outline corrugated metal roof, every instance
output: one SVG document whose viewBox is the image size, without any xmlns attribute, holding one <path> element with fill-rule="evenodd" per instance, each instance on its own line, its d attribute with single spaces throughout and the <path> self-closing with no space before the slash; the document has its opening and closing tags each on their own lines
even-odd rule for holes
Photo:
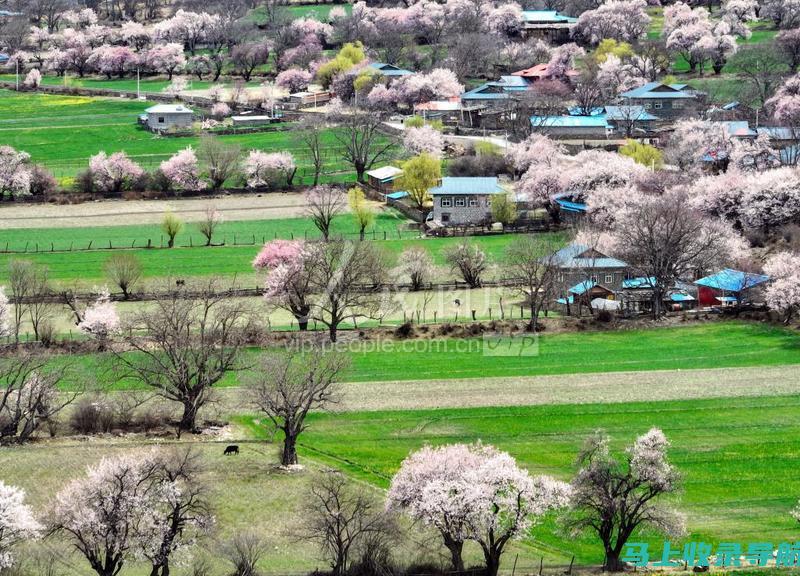
<svg viewBox="0 0 800 576">
<path fill-rule="evenodd" d="M 589 245 L 577 244 L 570 244 L 555 253 L 552 260 L 562 268 L 623 268 L 627 267 L 627 263 L 615 258 L 609 257 L 594 249 L 596 255 L 582 256 L 582 255 L 591 251 Z"/>
<path fill-rule="evenodd" d="M 368 66 L 376 70 L 385 76 L 403 76 L 413 74 L 413 72 L 409 70 L 400 68 L 396 66 L 386 63 L 370 63 Z"/>
<path fill-rule="evenodd" d="M 659 117 L 647 112 L 643 106 L 638 106 L 634 105 L 630 106 L 611 106 L 605 106 L 605 111 L 607 119 L 613 120 L 634 121 L 654 121 L 659 119 Z"/>
<path fill-rule="evenodd" d="M 398 175 L 402 174 L 402 169 L 392 166 L 385 166 L 380 168 L 379 168 L 366 172 L 367 175 L 382 181 L 397 177 Z"/>
<path fill-rule="evenodd" d="M 555 10 L 525 10 L 522 12 L 524 22 L 529 23 L 573 23 L 577 22 L 577 18 L 566 16 Z"/>
<path fill-rule="evenodd" d="M 581 295 L 588 291 L 597 286 L 597 282 L 589 280 L 585 280 L 569 288 L 568 292 L 575 295 Z"/>
<path fill-rule="evenodd" d="M 170 113 L 179 113 L 191 114 L 194 112 L 192 110 L 180 104 L 176 105 L 163 104 L 159 104 L 149 108 L 144 111 L 149 114 Z"/>
<path fill-rule="evenodd" d="M 606 119 L 605 115 L 593 116 L 583 116 L 563 115 L 561 116 L 531 116 L 530 121 L 532 126 L 546 128 L 550 127 L 565 128 L 608 128 L 610 127 Z"/>
<path fill-rule="evenodd" d="M 770 277 L 765 275 L 745 272 L 732 269 L 725 269 L 717 273 L 700 279 L 694 282 L 696 285 L 708 287 L 728 292 L 740 292 L 768 281 Z"/>
<path fill-rule="evenodd" d="M 652 277 L 636 277 L 638 278 L 627 279 L 623 281 L 622 285 L 623 289 L 629 289 L 650 288 L 654 287 L 656 283 L 656 278 Z"/>
<path fill-rule="evenodd" d="M 486 195 L 503 193 L 506 191 L 499 185 L 497 177 L 444 177 L 440 186 L 429 189 L 429 194 L 434 195 Z"/>
<path fill-rule="evenodd" d="M 567 200 L 561 199 L 555 199 L 556 203 L 559 205 L 561 209 L 568 212 L 581 213 L 585 213 L 587 209 L 586 204 L 573 202 Z"/>
<path fill-rule="evenodd" d="M 627 98 L 660 99 L 685 99 L 694 98 L 694 96 L 684 91 L 686 84 L 676 84 L 668 85 L 658 82 L 650 82 L 640 87 L 621 93 L 621 96 Z M 672 89 L 665 91 L 657 91 L 657 89 L 665 87 Z"/>
</svg>

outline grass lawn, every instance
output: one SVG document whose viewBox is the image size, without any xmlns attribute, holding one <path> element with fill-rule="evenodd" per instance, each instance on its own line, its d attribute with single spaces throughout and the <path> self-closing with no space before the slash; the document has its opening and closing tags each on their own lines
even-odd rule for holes
<svg viewBox="0 0 800 576">
<path fill-rule="evenodd" d="M 88 76 L 84 78 L 70 75 L 67 79 L 67 85 L 74 88 L 114 90 L 135 92 L 137 88 L 137 81 L 135 77 L 129 78 L 112 78 Z M 143 94 L 152 93 L 160 93 L 172 83 L 165 77 L 149 78 L 141 78 L 138 86 Z M 186 76 L 190 84 L 186 90 L 206 90 L 215 84 L 207 80 L 200 81 L 195 77 Z M 42 84 L 46 86 L 63 86 L 65 82 L 63 77 L 48 75 L 42 75 Z M 0 74 L 0 81 L 9 82 L 15 82 L 15 74 Z M 254 80 L 245 85 L 249 86 L 259 86 L 261 82 Z M 20 79 L 25 79 L 23 74 Z"/>
<path fill-rule="evenodd" d="M 719 399 L 651 403 L 609 404 L 378 412 L 311 415 L 309 428 L 301 440 L 301 455 L 320 459 L 384 488 L 404 457 L 425 444 L 483 441 L 508 451 L 533 473 L 548 473 L 566 481 L 572 476 L 574 459 L 585 437 L 598 429 L 605 429 L 613 437 L 612 450 L 618 450 L 654 425 L 662 428 L 672 444 L 671 458 L 683 477 L 681 494 L 675 506 L 687 514 L 688 536 L 672 542 L 679 545 L 689 540 L 712 542 L 795 542 L 798 523 L 788 514 L 800 496 L 800 482 L 795 471 L 800 463 L 800 397 L 774 397 L 729 400 Z M 602 560 L 601 548 L 593 537 L 571 538 L 553 533 L 553 525 L 550 521 L 535 531 L 538 545 L 548 552 L 558 552 L 564 563 L 574 553 L 580 563 L 598 563 Z M 659 552 L 664 538 L 652 534 L 646 538 Z"/>
<path fill-rule="evenodd" d="M 181 149 L 199 144 L 199 137 L 163 137 L 153 134 L 137 124 L 137 117 L 151 104 L 131 100 L 22 93 L 0 90 L 0 143 L 28 152 L 34 162 L 44 164 L 60 181 L 68 180 L 87 168 L 89 157 L 101 151 L 111 152 L 124 151 L 145 169 L 155 170 L 162 161 Z M 311 161 L 303 146 L 295 141 L 291 131 L 284 131 L 222 136 L 223 141 L 239 145 L 245 150 L 288 151 L 293 154 L 298 165 L 298 181 L 308 183 L 311 176 Z M 329 130 L 323 137 L 326 153 L 323 181 L 353 182 L 355 178 L 353 170 L 345 164 L 333 131 Z"/>
<path fill-rule="evenodd" d="M 541 335 L 536 343 L 529 339 L 452 339 L 385 342 L 378 346 L 368 342 L 361 350 L 345 347 L 353 362 L 342 380 L 349 382 L 431 380 L 617 372 L 757 366 L 774 366 L 800 364 L 800 335 L 790 330 L 759 324 L 731 321 L 671 328 Z M 56 361 L 69 363 L 77 370 L 75 377 L 82 381 L 93 374 L 103 381 L 112 360 L 107 354 L 59 356 Z M 221 382 L 221 386 L 237 386 L 240 381 L 239 375 L 231 373 Z M 135 387 L 137 383 L 129 381 L 115 382 L 108 383 L 118 389 Z"/>
</svg>

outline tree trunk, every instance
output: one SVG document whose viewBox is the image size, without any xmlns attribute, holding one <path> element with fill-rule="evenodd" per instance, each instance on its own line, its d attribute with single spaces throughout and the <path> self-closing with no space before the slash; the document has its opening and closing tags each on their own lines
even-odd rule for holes
<svg viewBox="0 0 800 576">
<path fill-rule="evenodd" d="M 281 459 L 281 464 L 284 466 L 296 465 L 297 461 L 296 442 L 297 438 L 294 434 L 287 432 L 284 428 L 285 439 Z"/>
<path fill-rule="evenodd" d="M 462 556 L 463 546 L 463 541 L 454 540 L 450 535 L 443 535 L 445 547 L 447 548 L 451 556 L 451 564 L 454 572 L 463 573 L 465 568 Z"/>
<path fill-rule="evenodd" d="M 624 571 L 624 565 L 621 561 L 618 553 L 612 549 L 606 549 L 606 556 L 604 568 L 606 571 L 613 572 L 620 572 Z"/>
<path fill-rule="evenodd" d="M 184 409 L 179 426 L 180 430 L 192 432 L 196 431 L 196 420 L 199 407 L 198 407 L 193 399 L 186 399 L 183 403 Z"/>
<path fill-rule="evenodd" d="M 500 560 L 500 556 L 497 552 L 493 551 L 485 552 L 486 572 L 486 576 L 497 576 L 499 570 Z"/>
<path fill-rule="evenodd" d="M 337 341 L 337 325 L 332 323 L 329 327 L 329 337 L 331 342 L 334 343 Z"/>
</svg>

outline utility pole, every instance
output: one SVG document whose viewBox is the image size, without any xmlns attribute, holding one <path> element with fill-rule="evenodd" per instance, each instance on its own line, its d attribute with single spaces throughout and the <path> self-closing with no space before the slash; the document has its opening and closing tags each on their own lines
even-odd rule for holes
<svg viewBox="0 0 800 576">
<path fill-rule="evenodd" d="M 15 63 L 16 61 L 16 91 L 19 91 L 20 88 L 19 83 L 20 85 L 19 78 L 19 58 L 17 57 Z"/>
</svg>

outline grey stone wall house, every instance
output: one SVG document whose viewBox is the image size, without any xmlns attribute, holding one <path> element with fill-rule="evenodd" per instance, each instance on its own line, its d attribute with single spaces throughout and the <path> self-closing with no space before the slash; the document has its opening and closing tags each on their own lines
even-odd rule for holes
<svg viewBox="0 0 800 576">
<path fill-rule="evenodd" d="M 160 104 L 148 108 L 142 118 L 147 127 L 151 130 L 157 132 L 163 132 L 171 129 L 190 128 L 194 119 L 194 114 L 192 110 L 180 104 Z"/>
<path fill-rule="evenodd" d="M 698 104 L 698 93 L 685 84 L 672 84 L 668 85 L 657 82 L 650 82 L 640 87 L 621 93 L 620 96 L 626 106 L 642 106 L 645 111 L 665 120 L 670 120 L 678 117 L 691 115 L 696 111 Z"/>
<path fill-rule="evenodd" d="M 491 199 L 494 195 L 508 193 L 505 189 L 500 186 L 496 177 L 444 177 L 439 185 L 429 190 L 433 203 L 432 220 L 438 224 L 445 226 L 482 224 L 491 221 Z"/>
<path fill-rule="evenodd" d="M 565 292 L 578 285 L 585 282 L 603 287 L 613 292 L 618 292 L 622 290 L 624 281 L 628 278 L 629 272 L 627 263 L 615 258 L 606 255 L 595 249 L 583 244 L 575 243 L 560 249 L 554 256 L 554 262 L 558 265 L 559 269 L 557 278 L 561 288 Z"/>
</svg>

